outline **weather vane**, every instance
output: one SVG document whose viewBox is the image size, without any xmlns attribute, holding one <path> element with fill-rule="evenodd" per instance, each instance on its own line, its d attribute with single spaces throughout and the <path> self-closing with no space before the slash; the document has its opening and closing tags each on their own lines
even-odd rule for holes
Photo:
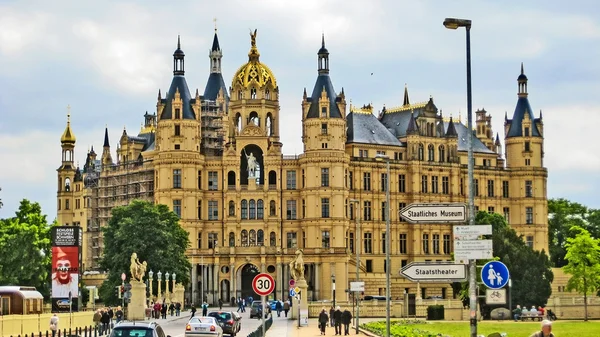
<svg viewBox="0 0 600 337">
<path fill-rule="evenodd" d="M 215 32 L 217 31 L 217 19 L 215 16 L 213 19 Z"/>
</svg>

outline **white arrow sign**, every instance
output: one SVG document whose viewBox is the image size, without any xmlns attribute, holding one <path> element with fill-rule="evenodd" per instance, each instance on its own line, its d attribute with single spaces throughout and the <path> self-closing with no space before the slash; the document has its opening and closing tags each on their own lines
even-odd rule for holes
<svg viewBox="0 0 600 337">
<path fill-rule="evenodd" d="M 426 281 L 431 282 L 457 282 L 466 280 L 467 276 L 467 270 L 466 265 L 462 264 L 423 263 L 411 263 L 401 269 L 401 275 L 414 282 Z"/>
<path fill-rule="evenodd" d="M 458 240 L 454 242 L 454 252 L 455 260 L 482 259 L 489 259 L 493 257 L 492 250 L 492 240 Z"/>
<path fill-rule="evenodd" d="M 467 226 L 463 226 L 457 225 L 459 226 L 453 226 L 453 232 L 455 236 L 470 236 L 491 235 L 492 233 L 492 225 L 479 225 Z"/>
<path fill-rule="evenodd" d="M 401 216 L 407 221 L 413 223 L 439 223 L 462 222 L 466 222 L 466 205 L 458 203 L 451 204 L 437 203 L 433 203 L 429 204 L 411 204 L 399 211 Z"/>
</svg>

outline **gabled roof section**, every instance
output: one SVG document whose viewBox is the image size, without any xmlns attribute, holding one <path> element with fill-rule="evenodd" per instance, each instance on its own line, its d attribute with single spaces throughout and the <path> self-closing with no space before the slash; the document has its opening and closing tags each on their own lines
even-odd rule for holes
<svg viewBox="0 0 600 337">
<path fill-rule="evenodd" d="M 171 119 L 173 115 L 172 106 L 172 101 L 174 98 L 177 91 L 179 92 L 182 102 L 182 119 L 196 119 L 195 114 L 192 108 L 191 104 L 191 100 L 192 100 L 188 86 L 184 76 L 182 75 L 174 75 L 171 85 L 166 97 L 163 101 L 165 105 L 163 110 L 161 114 L 161 120 L 166 119 Z"/>
<path fill-rule="evenodd" d="M 202 98 L 214 101 L 217 97 L 220 89 L 222 89 L 225 95 L 226 101 L 229 101 L 228 91 L 221 73 L 213 72 L 209 76 L 205 90 Z"/>
<path fill-rule="evenodd" d="M 452 117 L 451 116 L 448 125 L 448 126 L 446 129 L 445 136 L 448 137 L 454 137 L 458 136 Z"/>
<path fill-rule="evenodd" d="M 468 151 L 467 141 L 468 133 L 468 128 L 464 124 L 460 123 L 453 122 L 453 123 L 458 135 L 458 151 Z M 487 153 L 491 154 L 495 152 L 487 148 L 484 143 L 480 140 L 474 135 L 473 136 L 473 151 L 477 153 Z M 446 122 L 445 121 L 446 134 L 450 123 Z M 476 131 L 472 130 L 473 133 Z"/>
<path fill-rule="evenodd" d="M 337 95 L 334 89 L 329 74 L 321 73 L 317 78 L 312 94 L 309 100 L 312 102 L 307 115 L 307 118 L 319 118 L 320 114 L 319 103 L 319 98 L 321 97 L 321 93 L 324 89 L 330 102 L 329 113 L 330 118 L 342 118 L 342 115 L 338 107 L 337 102 Z"/>
<path fill-rule="evenodd" d="M 535 118 L 529 102 L 527 96 L 523 96 L 518 98 L 517 104 L 514 112 L 512 120 L 509 120 L 510 126 L 508 133 L 507 132 L 506 138 L 513 137 L 522 137 L 522 122 L 526 114 L 528 114 L 531 121 L 531 136 L 538 137 L 540 136 L 540 134 L 535 123 Z"/>
<path fill-rule="evenodd" d="M 347 143 L 377 144 L 382 145 L 402 146 L 402 143 L 371 113 L 367 113 L 358 111 L 352 111 L 346 116 L 347 128 Z"/>
</svg>

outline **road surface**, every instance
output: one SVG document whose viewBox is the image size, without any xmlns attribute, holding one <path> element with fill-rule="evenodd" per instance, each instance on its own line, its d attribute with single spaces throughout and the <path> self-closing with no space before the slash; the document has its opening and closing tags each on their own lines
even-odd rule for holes
<svg viewBox="0 0 600 337">
<path fill-rule="evenodd" d="M 186 313 L 182 313 L 182 316 L 180 319 L 176 319 L 166 322 L 163 320 L 157 320 L 163 329 L 166 335 L 170 335 L 172 337 L 183 337 L 184 335 L 186 325 L 190 317 L 189 312 L 184 316 L 183 315 Z M 242 319 L 241 330 L 237 334 L 238 337 L 244 337 L 249 335 L 253 331 L 257 329 L 261 324 L 261 320 L 255 318 L 251 319 L 249 318 L 250 308 L 247 308 L 246 313 L 241 313 Z M 209 311 L 215 310 L 212 307 Z M 225 308 L 224 308 L 226 310 L 230 310 Z"/>
</svg>

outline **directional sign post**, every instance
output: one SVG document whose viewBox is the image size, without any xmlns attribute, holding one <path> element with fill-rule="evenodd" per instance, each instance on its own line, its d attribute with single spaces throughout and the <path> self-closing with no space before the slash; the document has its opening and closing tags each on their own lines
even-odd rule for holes
<svg viewBox="0 0 600 337">
<path fill-rule="evenodd" d="M 254 277 L 252 284 L 253 289 L 255 293 L 261 296 L 262 308 L 261 312 L 262 326 L 262 331 L 265 331 L 265 323 L 266 301 L 266 296 L 272 293 L 275 287 L 275 283 L 273 277 L 266 273 L 260 273 Z"/>
<path fill-rule="evenodd" d="M 411 223 L 458 223 L 465 222 L 467 217 L 466 205 L 459 203 L 433 203 L 429 204 L 411 204 L 399 211 L 402 218 Z"/>
<path fill-rule="evenodd" d="M 467 236 L 471 236 L 492 235 L 492 225 L 482 225 L 466 226 L 462 226 L 458 225 L 453 227 L 453 231 L 454 235 L 460 237 Z"/>
<path fill-rule="evenodd" d="M 355 282 L 350 282 L 350 291 L 353 292 L 364 292 L 365 290 L 365 282 L 363 281 L 359 281 Z"/>
<path fill-rule="evenodd" d="M 414 282 L 458 282 L 466 280 L 467 276 L 467 267 L 463 264 L 428 263 L 412 262 L 401 269 L 402 276 Z"/>
<path fill-rule="evenodd" d="M 455 260 L 486 259 L 490 259 L 493 257 L 492 250 L 492 240 L 458 240 L 454 242 L 454 250 Z"/>
<path fill-rule="evenodd" d="M 507 285 L 509 281 L 510 276 L 509 271 L 506 265 L 499 261 L 491 261 L 486 263 L 481 270 L 481 278 L 483 283 L 490 289 L 500 289 Z"/>
</svg>

